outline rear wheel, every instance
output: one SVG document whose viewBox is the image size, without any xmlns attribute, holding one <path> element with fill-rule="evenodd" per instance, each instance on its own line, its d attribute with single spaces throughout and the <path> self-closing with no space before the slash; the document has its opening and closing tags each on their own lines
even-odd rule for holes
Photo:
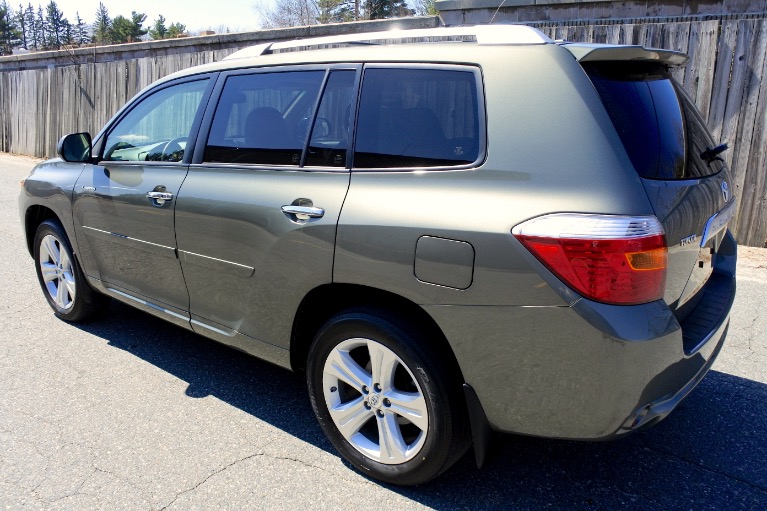
<svg viewBox="0 0 767 511">
<path fill-rule="evenodd" d="M 61 225 L 56 220 L 45 220 L 37 229 L 34 241 L 34 256 L 39 283 L 48 302 L 56 316 L 64 320 L 74 322 L 84 320 L 103 310 L 109 300 L 95 291 L 88 285 L 77 261 L 74 257 L 69 241 Z"/>
<path fill-rule="evenodd" d="M 312 406 L 325 433 L 344 458 L 364 473 L 382 481 L 403 485 L 416 485 L 430 480 L 451 466 L 463 453 L 467 445 L 464 407 L 460 392 L 460 380 L 449 370 L 450 364 L 440 360 L 440 353 L 428 349 L 427 340 L 410 328 L 402 328 L 383 314 L 370 311 L 340 313 L 330 319 L 319 332 L 310 350 L 307 377 Z"/>
</svg>

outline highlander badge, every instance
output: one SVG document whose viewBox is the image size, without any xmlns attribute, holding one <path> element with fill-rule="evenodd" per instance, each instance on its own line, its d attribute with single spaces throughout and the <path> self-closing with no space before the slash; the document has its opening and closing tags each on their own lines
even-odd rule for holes
<svg viewBox="0 0 767 511">
<path fill-rule="evenodd" d="M 693 243 L 696 239 L 696 234 L 693 234 L 689 236 L 682 239 L 680 244 L 681 246 L 685 246 Z"/>
</svg>

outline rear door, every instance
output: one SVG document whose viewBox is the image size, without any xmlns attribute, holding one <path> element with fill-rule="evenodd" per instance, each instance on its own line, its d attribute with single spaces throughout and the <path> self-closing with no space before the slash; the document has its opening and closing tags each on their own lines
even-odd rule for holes
<svg viewBox="0 0 767 511">
<path fill-rule="evenodd" d="M 716 151 L 714 142 L 701 116 L 691 100 L 671 77 L 667 69 L 655 62 L 591 62 L 584 65 L 608 112 L 659 219 L 665 229 L 669 261 L 667 286 L 665 301 L 675 310 L 680 321 L 689 312 L 712 273 L 716 257 L 729 221 L 735 213 L 735 199 L 732 195 L 732 177 Z"/>
<path fill-rule="evenodd" d="M 214 93 L 215 103 L 206 114 L 203 126 L 210 126 L 203 134 L 176 206 L 176 232 L 179 255 L 189 294 L 193 328 L 208 336 L 246 348 L 247 338 L 236 340 L 241 334 L 288 349 L 293 319 L 301 301 L 312 288 L 331 282 L 336 226 L 349 183 L 347 152 L 359 66 L 349 65 L 340 67 L 318 66 L 240 71 L 223 75 Z"/>
</svg>

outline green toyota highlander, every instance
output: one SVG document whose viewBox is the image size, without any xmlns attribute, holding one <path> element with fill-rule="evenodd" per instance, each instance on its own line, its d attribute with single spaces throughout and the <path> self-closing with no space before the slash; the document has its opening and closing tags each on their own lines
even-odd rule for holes
<svg viewBox="0 0 767 511">
<path fill-rule="evenodd" d="M 522 26 L 500 25 L 357 34 L 264 44 L 238 51 L 220 62 L 191 68 L 157 81 L 124 106 L 98 135 L 70 134 L 60 140 L 57 158 L 38 165 L 24 183 L 18 204 L 43 294 L 59 319 L 75 322 L 92 317 L 114 299 L 306 376 L 310 399 L 320 425 L 340 454 L 364 473 L 386 482 L 409 485 L 427 482 L 448 468 L 473 445 L 478 464 L 483 464 L 492 432 L 590 440 L 615 438 L 662 420 L 704 377 L 724 343 L 735 292 L 736 244 L 727 227 L 737 208 L 730 174 L 698 110 L 669 73 L 688 60 L 683 53 L 642 47 L 554 42 L 537 30 Z"/>
</svg>

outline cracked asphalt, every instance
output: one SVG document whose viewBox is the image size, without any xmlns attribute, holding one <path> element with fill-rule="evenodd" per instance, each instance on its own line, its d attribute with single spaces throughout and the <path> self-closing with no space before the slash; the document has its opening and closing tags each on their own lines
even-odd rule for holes
<svg viewBox="0 0 767 511">
<path fill-rule="evenodd" d="M 669 418 L 652 429 L 612 443 L 582 443 L 506 436 L 500 440 L 490 466 L 478 471 L 468 456 L 436 481 L 423 487 L 403 489 L 373 483 L 341 461 L 324 438 L 312 414 L 303 381 L 295 375 L 195 335 L 120 304 L 113 304 L 106 318 L 76 327 L 53 318 L 36 281 L 33 262 L 25 250 L 17 209 L 18 182 L 31 168 L 35 160 L 0 154 L 0 332 L 0 509 L 64 510 L 309 509 L 621 509 L 730 510 L 767 509 L 767 313 L 767 249 L 742 249 L 738 291 L 728 340 L 711 373 Z"/>
</svg>

